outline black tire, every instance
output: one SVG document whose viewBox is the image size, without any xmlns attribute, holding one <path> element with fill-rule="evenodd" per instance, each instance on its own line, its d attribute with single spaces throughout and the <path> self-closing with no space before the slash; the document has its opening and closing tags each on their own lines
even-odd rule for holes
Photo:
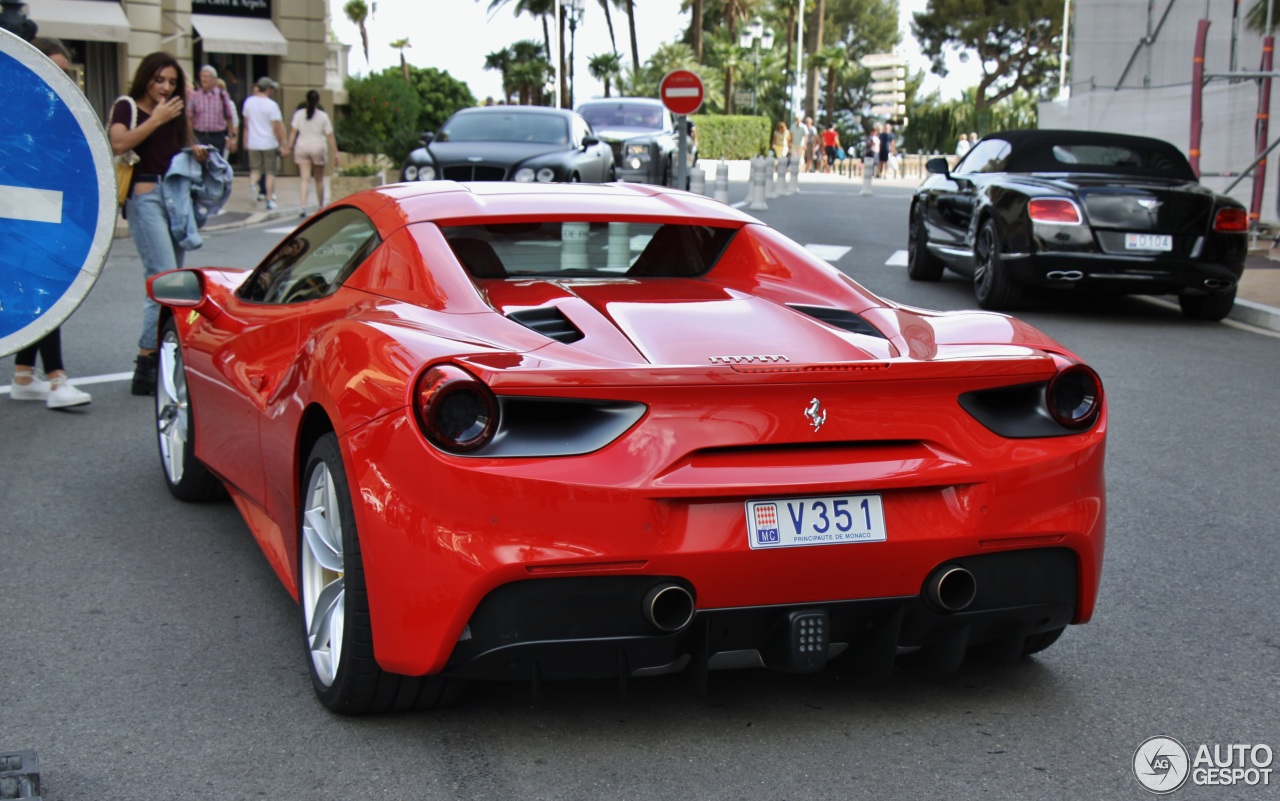
<svg viewBox="0 0 1280 801">
<path fill-rule="evenodd" d="M 155 406 L 160 462 L 167 487 L 173 496 L 186 502 L 205 502 L 221 498 L 225 492 L 223 485 L 195 456 L 195 411 L 189 396 L 181 346 L 174 321 L 171 317 L 162 328 L 157 355 L 157 385 L 155 395 Z"/>
<path fill-rule="evenodd" d="M 1038 653 L 1048 648 L 1056 642 L 1065 631 L 1065 626 L 1052 630 L 1029 636 L 1025 640 L 1022 653 L 1024 657 Z"/>
<path fill-rule="evenodd" d="M 1188 319 L 1206 321 L 1220 321 L 1226 318 L 1234 306 L 1237 291 L 1235 287 L 1225 292 L 1209 294 L 1185 294 L 1178 297 L 1180 307 L 1183 315 Z"/>
<path fill-rule="evenodd" d="M 975 295 L 980 307 L 989 310 L 1005 311 L 1019 308 L 1025 302 L 1025 290 L 1012 282 L 1000 256 L 1000 239 L 994 221 L 988 219 L 980 229 L 974 248 L 975 267 L 974 276 Z"/>
<path fill-rule="evenodd" d="M 908 242 L 908 265 L 907 270 L 910 280 L 936 282 L 941 280 L 944 270 L 944 263 L 931 253 L 927 248 L 928 238 L 922 206 L 919 202 L 911 209 Z"/>
<path fill-rule="evenodd" d="M 330 432 L 320 437 L 312 447 L 302 474 L 301 494 L 302 508 L 299 523 L 299 603 L 308 667 L 317 697 L 329 710 L 346 715 L 376 714 L 437 707 L 455 700 L 463 684 L 436 676 L 418 677 L 403 676 L 382 670 L 374 659 L 372 627 L 359 541 L 338 439 Z"/>
</svg>

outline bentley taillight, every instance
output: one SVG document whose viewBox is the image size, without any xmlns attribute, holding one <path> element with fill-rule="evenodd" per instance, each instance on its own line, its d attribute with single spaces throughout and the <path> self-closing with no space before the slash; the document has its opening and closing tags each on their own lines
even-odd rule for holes
<svg viewBox="0 0 1280 801">
<path fill-rule="evenodd" d="M 1062 426 L 1073 429 L 1081 429 L 1090 426 L 1097 418 L 1102 405 L 1103 395 L 1102 385 L 1099 376 L 1090 368 L 1080 363 L 1061 370 L 1047 385 L 1046 400 L 1050 415 Z"/>
<path fill-rule="evenodd" d="M 1028 213 L 1033 222 L 1064 225 L 1081 225 L 1082 219 L 1078 206 L 1072 200 L 1061 198 L 1038 198 L 1028 201 Z"/>
<path fill-rule="evenodd" d="M 1241 208 L 1228 207 L 1219 209 L 1215 216 L 1213 227 L 1214 232 L 1239 233 L 1248 232 L 1250 226 L 1247 212 Z"/>
<path fill-rule="evenodd" d="M 491 441 L 497 429 L 499 414 L 497 400 L 486 384 L 456 365 L 446 364 L 431 367 L 419 378 L 414 394 L 414 410 L 417 421 L 424 435 L 436 447 L 451 453 L 467 453 L 480 448 Z"/>
</svg>

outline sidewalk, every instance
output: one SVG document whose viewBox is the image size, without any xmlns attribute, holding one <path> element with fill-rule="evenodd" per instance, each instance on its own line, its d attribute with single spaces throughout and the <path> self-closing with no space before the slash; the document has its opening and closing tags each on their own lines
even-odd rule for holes
<svg viewBox="0 0 1280 801">
<path fill-rule="evenodd" d="M 1238 289 L 1237 301 L 1229 318 L 1241 322 L 1274 331 L 1280 332 L 1280 249 L 1268 249 L 1269 242 L 1259 241 L 1246 260 L 1246 268 Z M 210 220 L 203 230 L 214 231 L 233 229 L 279 219 L 293 225 L 300 220 L 299 193 L 300 178 L 296 176 L 277 176 L 275 190 L 278 206 L 275 210 L 267 211 L 265 202 L 254 203 L 247 176 L 237 176 L 231 199 L 221 213 Z M 861 184 L 861 178 L 835 174 L 803 173 L 799 177 L 802 194 L 806 185 L 829 183 Z M 873 181 L 873 189 L 885 187 L 913 188 L 921 183 L 922 177 L 913 176 L 878 180 Z M 729 180 L 734 183 L 747 182 L 750 176 L 750 166 L 748 161 L 729 161 Z M 706 173 L 706 192 L 711 195 L 719 162 L 709 161 L 699 162 Z M 311 190 L 307 215 L 317 211 L 315 192 Z M 787 195 L 769 198 L 769 202 L 786 203 Z M 127 229 L 122 222 L 116 236 L 127 236 Z"/>
</svg>

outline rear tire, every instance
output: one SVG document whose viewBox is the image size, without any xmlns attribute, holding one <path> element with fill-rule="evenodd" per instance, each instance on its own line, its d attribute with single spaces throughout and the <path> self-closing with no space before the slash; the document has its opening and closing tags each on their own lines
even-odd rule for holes
<svg viewBox="0 0 1280 801">
<path fill-rule="evenodd" d="M 928 250 L 928 236 L 921 204 L 916 204 L 911 210 L 908 245 L 908 265 L 907 270 L 910 280 L 936 282 L 941 279 L 944 271 L 944 263 Z"/>
<path fill-rule="evenodd" d="M 194 445 L 195 413 L 189 394 L 180 342 L 174 321 L 171 317 L 162 328 L 157 354 L 158 366 L 158 377 L 155 395 L 155 408 L 160 460 L 167 487 L 174 497 L 187 502 L 205 502 L 220 498 L 225 491 L 221 483 L 196 457 Z"/>
<path fill-rule="evenodd" d="M 1237 291 L 1234 287 L 1225 292 L 1203 295 L 1180 295 L 1178 299 L 1182 313 L 1187 319 L 1207 321 L 1220 321 L 1227 317 L 1234 306 Z"/>
<path fill-rule="evenodd" d="M 406 677 L 381 670 L 374 657 L 372 629 L 361 554 L 350 495 L 337 437 L 330 432 L 317 439 L 305 464 L 301 487 L 302 512 L 299 524 L 299 601 L 309 671 L 317 697 L 329 710 L 349 716 L 432 708 L 455 700 L 462 683 L 436 676 Z"/>
<path fill-rule="evenodd" d="M 975 262 L 974 283 L 975 295 L 980 308 L 1001 311 L 1018 309 L 1025 301 L 1025 291 L 1011 281 L 1000 255 L 1000 240 L 994 221 L 988 219 L 979 231 L 974 250 Z"/>
</svg>

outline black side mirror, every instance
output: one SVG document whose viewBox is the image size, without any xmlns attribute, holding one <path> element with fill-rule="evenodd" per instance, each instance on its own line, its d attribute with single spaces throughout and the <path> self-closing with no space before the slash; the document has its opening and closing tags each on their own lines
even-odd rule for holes
<svg viewBox="0 0 1280 801">
<path fill-rule="evenodd" d="M 435 136 L 434 132 L 430 131 L 426 131 L 422 133 L 420 139 L 420 143 L 425 146 L 429 144 L 434 140 Z"/>
<path fill-rule="evenodd" d="M 933 174 L 937 174 L 950 177 L 950 172 L 949 163 L 945 157 L 935 157 L 928 160 L 925 166 L 928 173 Z"/>
<path fill-rule="evenodd" d="M 582 142 L 583 149 L 596 145 L 600 143 L 600 139 L 594 135 L 588 134 L 583 137 Z"/>
</svg>

